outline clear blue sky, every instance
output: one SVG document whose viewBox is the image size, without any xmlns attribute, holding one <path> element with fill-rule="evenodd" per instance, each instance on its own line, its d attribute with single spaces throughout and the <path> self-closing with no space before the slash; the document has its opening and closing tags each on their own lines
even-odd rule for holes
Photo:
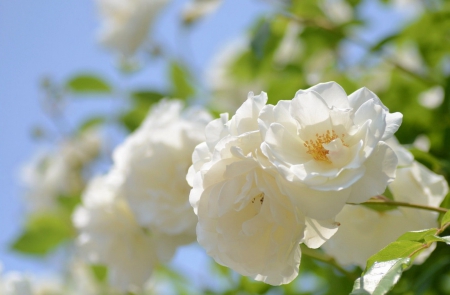
<svg viewBox="0 0 450 295">
<path fill-rule="evenodd" d="M 99 23 L 95 6 L 92 0 L 63 1 L 53 0 L 27 1 L 23 0 L 0 0 L 0 189 L 0 259 L 6 271 L 13 270 L 32 272 L 55 269 L 58 264 L 58 259 L 54 257 L 41 260 L 31 259 L 8 252 L 8 244 L 19 231 L 24 220 L 24 209 L 20 198 L 23 191 L 18 178 L 20 167 L 28 161 L 40 145 L 31 139 L 30 132 L 33 126 L 40 125 L 50 129 L 55 128 L 42 111 L 39 102 L 41 94 L 39 90 L 39 80 L 46 74 L 58 81 L 63 81 L 75 73 L 88 71 L 98 73 L 115 84 L 125 88 L 137 85 L 152 85 L 158 88 L 164 81 L 164 73 L 160 64 L 152 64 L 139 74 L 125 77 L 121 75 L 115 67 L 115 57 L 98 45 L 95 38 Z M 194 61 L 197 69 L 204 70 L 217 52 L 229 42 L 240 36 L 256 16 L 266 14 L 270 11 L 267 1 L 249 0 L 226 0 L 217 12 L 194 27 L 193 33 L 189 36 L 191 51 L 194 56 L 186 56 L 175 24 L 180 7 L 187 1 L 178 0 L 171 3 L 159 23 L 156 36 L 175 55 L 180 55 Z M 364 7 L 364 15 L 373 20 L 373 26 L 362 35 L 368 40 L 387 34 L 397 25 L 400 20 L 398 13 L 393 15 L 384 13 L 378 5 L 369 4 Z M 91 100 L 69 104 L 67 113 L 69 122 L 73 125 L 88 113 L 94 113 L 103 109 L 105 102 Z"/>
</svg>

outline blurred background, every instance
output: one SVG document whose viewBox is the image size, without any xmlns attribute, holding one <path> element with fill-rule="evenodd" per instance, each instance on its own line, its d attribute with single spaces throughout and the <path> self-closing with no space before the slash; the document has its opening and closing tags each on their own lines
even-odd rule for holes
<svg viewBox="0 0 450 295">
<path fill-rule="evenodd" d="M 3 272 L 18 271 L 40 276 L 55 276 L 65 268 L 64 259 L 72 246 L 59 246 L 67 237 L 50 241 L 38 241 L 23 235 L 38 206 L 28 199 L 34 182 L 28 168 L 40 155 L 57 150 L 63 142 L 95 127 L 101 138 L 100 146 L 82 172 L 82 184 L 90 176 L 108 171 L 111 161 L 111 152 L 129 132 L 137 127 L 153 103 L 166 96 L 178 97 L 192 104 L 203 104 L 215 115 L 225 111 L 233 112 L 245 99 L 249 91 L 269 93 L 269 103 L 292 98 L 297 90 L 307 88 L 314 84 L 333 80 L 341 84 L 348 94 L 364 85 L 375 92 L 392 111 L 401 111 L 404 115 L 404 123 L 397 135 L 401 143 L 409 145 L 417 159 L 436 172 L 448 176 L 450 129 L 448 102 L 450 65 L 450 6 L 447 1 L 409 0 L 327 0 L 296 1 L 232 0 L 219 1 L 198 15 L 187 9 L 190 0 L 171 0 L 159 13 L 149 33 L 150 37 L 133 56 L 125 56 L 99 42 L 102 23 L 97 3 L 93 1 L 14 1 L 0 0 L 0 132 L 1 136 L 0 171 L 0 256 Z M 289 289 L 317 294 L 317 288 L 322 288 L 321 294 L 330 294 L 333 283 L 352 286 L 351 279 L 343 283 L 339 272 L 305 259 L 305 273 L 294 282 L 296 287 L 278 289 L 251 287 L 249 293 L 290 294 Z M 202 249 L 194 245 L 180 249 L 172 265 L 198 286 L 207 285 L 205 279 L 219 285 L 232 285 L 219 278 L 214 279 L 200 267 L 211 263 Z M 219 268 L 219 272 L 236 280 L 236 275 Z M 321 280 L 328 281 L 327 287 L 320 284 Z"/>
</svg>

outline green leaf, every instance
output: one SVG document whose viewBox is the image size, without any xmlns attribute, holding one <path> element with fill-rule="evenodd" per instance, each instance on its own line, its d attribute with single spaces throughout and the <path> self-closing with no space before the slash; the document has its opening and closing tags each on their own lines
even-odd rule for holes
<svg viewBox="0 0 450 295">
<path fill-rule="evenodd" d="M 170 68 L 170 76 L 173 86 L 173 92 L 172 94 L 174 98 L 185 99 L 192 96 L 194 93 L 194 89 L 190 82 L 190 76 L 187 70 L 182 66 L 176 62 L 172 62 Z"/>
<path fill-rule="evenodd" d="M 446 244 L 450 245 L 450 236 L 443 236 L 445 237 L 440 237 L 441 241 L 445 242 Z"/>
<path fill-rule="evenodd" d="M 373 52 L 379 51 L 384 45 L 396 39 L 399 35 L 400 34 L 394 34 L 386 37 L 381 40 L 376 44 L 370 48 L 370 51 Z"/>
<path fill-rule="evenodd" d="M 131 97 L 133 101 L 137 104 L 142 105 L 149 106 L 159 101 L 167 95 L 158 92 L 146 90 L 140 90 L 131 93 Z"/>
<path fill-rule="evenodd" d="M 254 55 L 259 59 L 263 58 L 264 56 L 265 47 L 269 39 L 270 35 L 270 22 L 269 22 L 265 20 L 258 26 L 254 35 L 250 43 L 250 47 Z"/>
<path fill-rule="evenodd" d="M 71 224 L 70 219 L 67 215 L 54 213 L 44 213 L 46 214 L 35 215 L 30 217 L 27 223 L 24 231 L 11 246 L 13 250 L 27 254 L 38 255 L 45 255 L 54 249 L 63 242 L 73 237 L 74 235 L 74 231 Z"/>
<path fill-rule="evenodd" d="M 70 91 L 76 94 L 96 93 L 97 94 L 106 94 L 111 92 L 111 87 L 105 81 L 98 77 L 93 75 L 87 74 L 82 74 L 76 76 L 72 78 L 66 82 L 66 88 Z"/>
<path fill-rule="evenodd" d="M 402 272 L 410 265 L 411 261 L 409 258 L 399 258 L 393 260 L 374 263 L 368 270 L 365 275 L 359 278 L 355 281 L 353 289 L 351 295 L 363 294 L 380 295 L 386 294 L 398 281 L 401 276 Z"/>
<path fill-rule="evenodd" d="M 72 213 L 75 208 L 81 203 L 81 196 L 79 195 L 68 195 L 70 196 L 64 195 L 60 195 L 62 196 L 58 196 L 57 201 L 59 205 L 70 213 Z"/>
<path fill-rule="evenodd" d="M 106 122 L 106 120 L 104 117 L 100 116 L 96 116 L 88 119 L 81 123 L 79 127 L 78 126 L 78 131 L 81 132 L 85 131 L 89 129 L 100 125 Z"/>
<path fill-rule="evenodd" d="M 450 223 L 450 210 L 446 212 L 442 218 L 441 222 L 441 226 L 443 226 L 449 223 Z"/>
<path fill-rule="evenodd" d="M 391 243 L 380 251 L 369 258 L 367 262 L 366 271 L 370 269 L 373 264 L 377 262 L 390 261 L 399 258 L 406 258 L 414 254 L 418 254 L 420 249 L 423 248 L 423 244 L 419 242 L 415 241 L 405 240 L 401 240 L 399 241 L 395 241 Z"/>
<path fill-rule="evenodd" d="M 93 265 L 90 265 L 91 271 L 94 277 L 99 282 L 105 282 L 108 274 L 108 270 L 106 266 L 97 264 Z"/>
<path fill-rule="evenodd" d="M 137 107 L 125 113 L 120 115 L 119 120 L 130 132 L 132 132 L 139 127 L 142 122 L 145 118 L 148 112 L 149 107 Z"/>
<path fill-rule="evenodd" d="M 413 241 L 421 242 L 425 242 L 427 237 L 429 236 L 433 236 L 437 233 L 438 229 L 434 228 L 430 229 L 426 229 L 418 231 L 414 231 L 408 232 L 400 236 L 397 240 L 398 241 L 406 240 Z"/>
<path fill-rule="evenodd" d="M 449 244 L 450 244 L 450 236 L 441 237 L 433 235 L 429 236 L 428 235 L 425 239 L 425 241 L 430 243 L 431 242 L 443 242 Z"/>
</svg>

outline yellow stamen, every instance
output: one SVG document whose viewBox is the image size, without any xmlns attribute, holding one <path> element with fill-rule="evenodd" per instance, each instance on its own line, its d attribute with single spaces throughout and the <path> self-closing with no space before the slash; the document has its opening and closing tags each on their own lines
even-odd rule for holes
<svg viewBox="0 0 450 295">
<path fill-rule="evenodd" d="M 305 141 L 304 146 L 308 149 L 307 153 L 311 155 L 314 159 L 320 161 L 324 161 L 328 163 L 332 163 L 327 156 L 329 151 L 322 146 L 329 143 L 335 139 L 339 138 L 339 137 L 334 130 L 327 130 L 325 134 L 320 135 L 316 132 L 316 139 L 314 140 Z M 343 140 L 344 134 L 342 134 L 341 139 L 343 145 L 348 147 Z"/>
</svg>

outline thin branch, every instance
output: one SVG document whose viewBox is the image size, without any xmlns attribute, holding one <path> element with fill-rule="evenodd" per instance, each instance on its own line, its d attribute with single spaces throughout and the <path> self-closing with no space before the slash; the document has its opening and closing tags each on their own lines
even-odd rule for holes
<svg viewBox="0 0 450 295">
<path fill-rule="evenodd" d="M 348 271 L 337 263 L 334 258 L 328 255 L 313 249 L 308 248 L 306 245 L 302 244 L 300 246 L 302 253 L 302 255 L 305 255 L 314 259 L 328 264 L 332 266 L 347 277 L 349 279 L 353 281 L 357 279 L 359 277 L 358 276 Z"/>
<path fill-rule="evenodd" d="M 372 205 L 391 206 L 395 206 L 406 207 L 425 210 L 438 212 L 441 213 L 445 213 L 449 210 L 448 209 L 439 207 L 434 207 L 425 205 L 415 204 L 405 202 L 401 202 L 390 200 L 383 196 L 377 196 L 374 198 L 370 199 L 370 200 L 360 204 L 354 203 L 348 203 L 346 204 L 353 205 Z"/>
</svg>

